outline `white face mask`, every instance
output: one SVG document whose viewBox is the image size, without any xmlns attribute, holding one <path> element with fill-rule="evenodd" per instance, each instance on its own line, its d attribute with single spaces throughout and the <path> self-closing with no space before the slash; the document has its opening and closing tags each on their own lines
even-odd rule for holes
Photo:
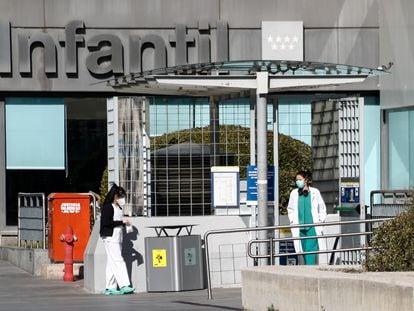
<svg viewBox="0 0 414 311">
<path fill-rule="evenodd" d="M 127 203 L 126 202 L 125 198 L 121 198 L 117 200 L 118 205 L 122 207 L 123 206 Z"/>
</svg>

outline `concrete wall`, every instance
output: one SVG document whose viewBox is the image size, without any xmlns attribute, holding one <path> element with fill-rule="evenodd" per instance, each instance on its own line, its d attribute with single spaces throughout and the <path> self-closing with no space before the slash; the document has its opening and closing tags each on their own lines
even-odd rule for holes
<svg viewBox="0 0 414 311">
<path fill-rule="evenodd" d="M 346 311 L 350 310 L 357 311 L 386 310 L 410 311 L 414 309 L 414 272 L 394 273 L 387 272 L 383 273 L 363 272 L 354 269 L 347 273 L 315 267 L 297 266 L 259 267 L 244 269 L 242 273 L 242 303 L 245 310 L 266 311 L 272 304 L 275 310 L 289 311 L 298 310 L 316 311 L 325 310 Z"/>
<path fill-rule="evenodd" d="M 51 263 L 48 257 L 48 249 L 26 249 L 6 247 L 0 247 L 0 259 L 5 260 L 34 275 L 39 276 L 42 274 L 42 265 Z"/>
<path fill-rule="evenodd" d="M 151 237 L 156 236 L 154 229 L 150 226 L 186 224 L 198 224 L 193 229 L 192 234 L 199 234 L 203 240 L 205 231 L 234 228 L 246 228 L 252 226 L 250 216 L 199 216 L 195 217 L 139 217 L 131 218 L 135 232 L 124 234 L 123 254 L 132 283 L 139 293 L 147 291 L 146 280 L 147 276 L 145 268 L 145 237 Z M 253 261 L 247 255 L 247 242 L 255 237 L 255 233 L 233 233 L 231 234 L 213 235 L 209 236 L 209 248 L 211 284 L 213 288 L 222 287 L 239 287 L 241 283 L 241 269 L 246 267 L 253 266 Z M 99 237 L 99 220 L 93 228 L 85 254 L 84 273 L 84 285 L 87 290 L 93 292 L 102 292 L 105 288 L 105 277 L 106 255 L 102 241 Z M 324 229 L 324 234 L 336 234 L 340 231 L 338 226 L 329 226 Z M 334 222 L 339 220 L 339 214 L 332 214 L 327 217 L 327 222 Z M 326 264 L 329 256 L 321 254 L 318 259 L 321 264 Z M 287 216 L 281 216 L 280 224 L 285 226 L 289 223 Z M 328 238 L 327 243 L 327 248 L 332 249 L 334 242 L 334 238 Z M 176 230 L 171 230 L 171 235 L 175 234 Z M 180 235 L 186 234 L 184 228 Z M 291 236 L 285 233 L 283 237 Z"/>
<path fill-rule="evenodd" d="M 145 237 L 151 237 L 156 236 L 155 230 L 150 226 L 196 224 L 191 233 L 202 237 L 206 231 L 210 230 L 248 227 L 249 217 L 237 216 L 198 216 L 196 217 L 136 217 L 131 219 L 134 228 L 133 232 L 128 234 L 124 233 L 123 254 L 132 283 L 138 292 L 143 292 L 147 291 L 145 261 Z M 231 234 L 211 236 L 209 240 L 211 272 L 211 279 L 213 287 L 223 287 L 240 286 L 241 278 L 240 269 L 254 264 L 246 255 L 246 243 L 250 240 L 250 236 L 247 232 L 237 234 Z M 106 254 L 102 241 L 99 237 L 99 221 L 94 226 L 85 254 L 84 271 L 84 287 L 89 291 L 99 293 L 105 289 L 105 278 Z M 177 231 L 171 229 L 170 233 L 174 235 Z M 184 228 L 180 235 L 186 234 Z"/>
<path fill-rule="evenodd" d="M 229 60 L 261 59 L 261 21 L 283 21 L 298 20 L 304 22 L 304 38 L 305 60 L 312 61 L 343 63 L 373 67 L 377 67 L 379 63 L 378 2 L 373 0 L 293 0 L 288 2 L 280 0 L 263 0 L 254 2 L 246 0 L 176 0 L 172 1 L 152 0 L 139 1 L 129 0 L 72 0 L 20 0 L 16 1 L 0 0 L 0 21 L 11 26 L 12 72 L 2 76 L 1 90 L 7 90 L 112 92 L 105 84 L 94 84 L 100 81 L 105 81 L 108 77 L 91 75 L 85 65 L 85 61 L 90 52 L 82 43 L 78 48 L 78 74 L 74 76 L 67 76 L 64 71 L 65 62 L 64 53 L 66 48 L 57 42 L 64 37 L 64 28 L 71 20 L 82 20 L 85 25 L 85 34 L 80 34 L 85 40 L 85 46 L 94 35 L 103 34 L 113 34 L 122 41 L 124 58 L 124 74 L 129 73 L 129 39 L 131 35 L 157 34 L 164 40 L 167 51 L 167 66 L 175 65 L 175 47 L 169 41 L 175 34 L 175 24 L 182 24 L 186 26 L 188 35 L 194 36 L 194 43 L 188 46 L 188 63 L 198 63 L 199 35 L 208 35 L 210 39 L 212 61 L 217 60 L 217 20 L 228 22 Z M 37 34 L 43 31 L 51 35 L 56 44 L 57 58 L 57 75 L 45 76 L 43 63 L 44 57 L 43 49 L 37 47 L 33 54 L 33 73 L 23 77 L 19 72 L 18 49 L 18 34 Z M 340 87 L 349 90 L 378 90 L 377 79 L 371 79 L 362 84 Z M 147 69 L 151 69 L 151 62 L 146 62 Z M 148 60 L 153 53 L 148 49 Z"/>
</svg>

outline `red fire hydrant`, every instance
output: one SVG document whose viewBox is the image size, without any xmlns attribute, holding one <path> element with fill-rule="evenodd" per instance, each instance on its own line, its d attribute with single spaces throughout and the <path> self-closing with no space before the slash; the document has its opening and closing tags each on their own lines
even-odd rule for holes
<svg viewBox="0 0 414 311">
<path fill-rule="evenodd" d="M 65 233 L 61 235 L 60 240 L 65 243 L 65 247 L 64 268 L 64 275 L 63 280 L 66 282 L 73 282 L 74 280 L 73 269 L 73 252 L 74 242 L 77 241 L 77 237 L 74 235 L 73 230 L 71 226 L 67 226 L 66 230 L 65 228 Z"/>
</svg>

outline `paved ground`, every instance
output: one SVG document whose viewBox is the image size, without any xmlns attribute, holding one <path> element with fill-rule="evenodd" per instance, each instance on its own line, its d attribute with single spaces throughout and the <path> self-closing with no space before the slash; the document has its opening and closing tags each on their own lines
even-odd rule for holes
<svg viewBox="0 0 414 311">
<path fill-rule="evenodd" d="M 75 311 L 79 310 L 88 311 L 97 311 L 114 310 L 118 311 L 131 310 L 153 311 L 174 310 L 204 310 L 208 311 L 221 310 L 242 310 L 241 301 L 241 288 L 219 289 L 213 291 L 214 300 L 208 300 L 206 290 L 171 293 L 143 293 L 121 296 L 107 296 L 99 294 L 91 294 L 84 290 L 82 281 L 67 283 L 62 281 L 48 280 L 33 276 L 5 261 L 0 261 L 0 311 L 34 310 L 51 311 Z"/>
</svg>

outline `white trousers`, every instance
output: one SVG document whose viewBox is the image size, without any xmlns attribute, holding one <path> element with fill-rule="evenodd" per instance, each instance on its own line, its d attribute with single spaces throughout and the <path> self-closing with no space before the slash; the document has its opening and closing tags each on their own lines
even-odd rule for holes
<svg viewBox="0 0 414 311">
<path fill-rule="evenodd" d="M 106 273 L 106 289 L 117 289 L 117 284 L 121 288 L 125 286 L 129 286 L 130 284 L 129 278 L 125 262 L 122 256 L 121 251 L 121 244 L 122 243 L 104 239 L 103 240 L 107 256 Z"/>
</svg>

